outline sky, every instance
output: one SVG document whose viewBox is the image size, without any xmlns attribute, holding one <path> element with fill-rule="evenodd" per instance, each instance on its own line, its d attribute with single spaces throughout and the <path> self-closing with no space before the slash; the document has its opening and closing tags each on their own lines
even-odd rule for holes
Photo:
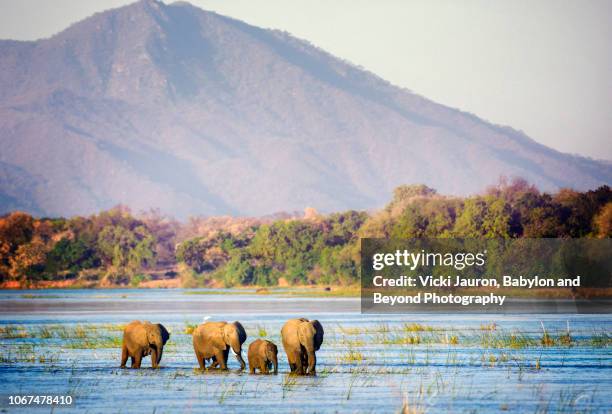
<svg viewBox="0 0 612 414">
<path fill-rule="evenodd" d="M 377 0 L 189 0 L 194 5 L 262 27 L 284 30 L 370 71 L 393 83 L 440 103 L 472 113 L 491 122 L 521 130 L 537 141 L 560 151 L 612 160 L 612 47 L 612 0 Z M 96 12 L 130 3 L 126 0 L 0 0 L 0 38 L 26 40 L 47 37 Z"/>
</svg>

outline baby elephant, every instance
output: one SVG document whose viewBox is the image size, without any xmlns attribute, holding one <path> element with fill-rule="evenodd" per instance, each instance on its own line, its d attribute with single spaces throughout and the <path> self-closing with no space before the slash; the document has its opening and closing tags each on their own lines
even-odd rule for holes
<svg viewBox="0 0 612 414">
<path fill-rule="evenodd" d="M 153 324 L 147 321 L 133 321 L 127 325 L 124 331 L 122 349 L 121 368 L 125 368 L 128 357 L 131 357 L 131 368 L 140 368 L 142 358 L 151 354 L 153 368 L 158 368 L 160 362 L 162 357 L 163 347 L 169 339 L 170 335 L 164 326 L 160 324 Z"/>
<path fill-rule="evenodd" d="M 278 352 L 277 347 L 273 342 L 261 339 L 258 339 L 251 343 L 248 349 L 248 361 L 251 374 L 255 374 L 255 370 L 259 369 L 262 374 L 269 374 L 269 369 L 272 365 L 274 368 L 274 374 L 277 374 L 278 370 L 278 365 L 277 356 Z"/>
</svg>

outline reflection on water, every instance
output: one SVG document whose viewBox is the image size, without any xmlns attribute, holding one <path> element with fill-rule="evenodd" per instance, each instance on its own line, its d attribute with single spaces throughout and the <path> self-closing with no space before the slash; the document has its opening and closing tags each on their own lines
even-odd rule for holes
<svg viewBox="0 0 612 414">
<path fill-rule="evenodd" d="M 77 408 L 91 412 L 122 411 L 155 413 L 185 411 L 204 412 L 398 412 L 402 407 L 419 412 L 543 412 L 572 411 L 608 412 L 612 409 L 612 360 L 611 355 L 612 315 L 474 315 L 466 314 L 360 315 L 358 299 L 281 297 L 255 294 L 237 295 L 190 295 L 181 290 L 58 290 L 50 291 L 0 291 L 0 380 L 4 385 L 1 406 L 8 410 L 6 394 L 72 394 Z M 206 317 L 213 320 L 241 320 L 249 334 L 242 356 L 251 341 L 262 335 L 279 345 L 279 376 L 253 376 L 237 371 L 238 362 L 230 355 L 229 372 L 197 372 L 188 328 Z M 319 319 L 325 327 L 325 341 L 317 356 L 317 377 L 295 377 L 287 375 L 288 367 L 279 336 L 283 321 L 296 315 Z M 144 359 L 142 370 L 119 370 L 122 324 L 134 319 L 148 319 L 165 324 L 171 333 L 159 371 L 150 369 L 150 359 Z"/>
</svg>

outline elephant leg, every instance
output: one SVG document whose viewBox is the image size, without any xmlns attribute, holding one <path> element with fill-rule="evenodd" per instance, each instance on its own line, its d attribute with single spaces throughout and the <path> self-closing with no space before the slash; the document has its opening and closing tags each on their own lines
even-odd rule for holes
<svg viewBox="0 0 612 414">
<path fill-rule="evenodd" d="M 155 348 L 151 353 L 152 367 L 153 368 L 155 369 L 159 367 L 158 360 L 158 352 Z"/>
<path fill-rule="evenodd" d="M 205 359 L 204 359 L 202 354 L 197 352 L 196 353 L 196 358 L 198 362 L 200 369 L 203 370 L 205 369 Z"/>
<path fill-rule="evenodd" d="M 297 368 L 295 353 L 289 353 L 288 351 L 287 356 L 288 361 L 289 365 L 291 374 L 292 373 L 296 372 Z"/>
<path fill-rule="evenodd" d="M 229 352 L 229 347 L 223 351 L 223 362 L 227 368 Z"/>
<path fill-rule="evenodd" d="M 269 374 L 268 365 L 267 361 L 263 360 L 262 361 L 260 367 L 260 371 L 264 374 Z"/>
<path fill-rule="evenodd" d="M 134 356 L 130 356 L 131 366 L 130 364 L 131 368 L 133 368 L 135 367 L 135 358 Z"/>
<path fill-rule="evenodd" d="M 225 361 L 224 357 L 224 351 L 217 351 L 217 354 L 216 352 L 215 356 L 217 360 L 216 363 L 219 364 L 220 364 L 220 369 L 225 370 L 227 369 L 226 359 Z"/>
<path fill-rule="evenodd" d="M 313 352 L 309 359 L 308 370 L 308 374 L 311 375 L 316 375 L 316 354 Z"/>
<path fill-rule="evenodd" d="M 128 360 L 128 352 L 127 348 L 124 343 L 124 345 L 122 347 L 122 352 L 121 363 L 120 367 L 122 368 L 126 368 L 127 358 Z"/>
<path fill-rule="evenodd" d="M 303 375 L 304 373 L 303 362 L 301 353 L 299 351 L 295 354 L 294 358 L 296 367 L 295 372 L 296 373 L 299 375 Z"/>
<path fill-rule="evenodd" d="M 137 368 L 137 369 L 141 368 L 142 355 L 141 353 L 137 353 L 135 356 L 135 360 L 133 364 L 132 363 L 132 368 Z"/>
<path fill-rule="evenodd" d="M 247 356 L 248 360 L 249 370 L 250 374 L 255 374 L 255 362 L 251 355 L 249 355 Z"/>
</svg>

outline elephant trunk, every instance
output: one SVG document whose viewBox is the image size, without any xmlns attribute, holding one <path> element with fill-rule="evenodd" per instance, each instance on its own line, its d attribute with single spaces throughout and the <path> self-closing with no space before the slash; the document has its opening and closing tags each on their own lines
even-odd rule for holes
<svg viewBox="0 0 612 414">
<path fill-rule="evenodd" d="M 150 344 L 151 355 L 152 367 L 154 368 L 158 368 L 160 362 L 162 357 L 163 349 L 163 345 L 161 341 L 156 341 Z"/>
<path fill-rule="evenodd" d="M 308 344 L 306 347 L 307 354 L 308 358 L 308 368 L 306 372 L 311 375 L 315 375 L 316 365 L 316 355 L 314 350 L 314 346 L 312 344 Z"/>
<path fill-rule="evenodd" d="M 150 347 L 151 355 L 151 359 L 152 367 L 154 368 L 158 368 L 158 352 L 156 347 L 152 346 Z"/>
<path fill-rule="evenodd" d="M 241 351 L 239 349 L 237 353 L 236 351 L 236 358 L 239 362 L 241 366 L 241 370 L 244 370 L 246 367 L 245 361 L 243 359 L 241 355 Z"/>
<path fill-rule="evenodd" d="M 161 361 L 163 352 L 163 346 L 164 345 L 160 344 L 158 350 L 157 365 L 159 365 Z"/>
<path fill-rule="evenodd" d="M 246 367 L 245 361 L 243 359 L 241 355 L 241 344 L 237 336 L 234 338 L 232 338 L 231 345 L 232 349 L 235 354 L 237 359 L 241 366 L 241 370 L 244 370 Z"/>
</svg>

